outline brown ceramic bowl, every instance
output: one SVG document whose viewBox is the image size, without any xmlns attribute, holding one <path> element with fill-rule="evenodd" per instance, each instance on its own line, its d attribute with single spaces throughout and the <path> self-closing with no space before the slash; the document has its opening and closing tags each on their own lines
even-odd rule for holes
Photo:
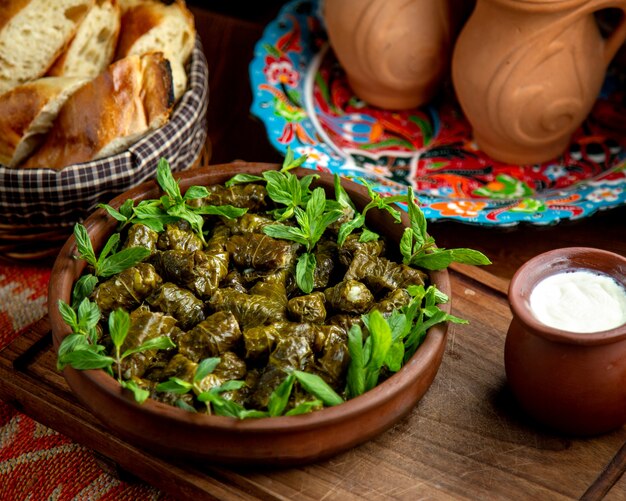
<svg viewBox="0 0 626 501">
<path fill-rule="evenodd" d="M 619 427 L 626 423 L 626 324 L 609 330 L 587 333 L 575 333 L 547 326 L 536 319 L 530 310 L 529 301 L 532 290 L 543 279 L 557 273 L 582 269 L 599 272 L 612 277 L 626 288 L 626 257 L 599 249 L 577 247 L 554 250 L 540 255 L 525 263 L 514 275 L 509 288 L 509 299 L 513 315 L 505 344 L 505 368 L 509 385 L 523 409 L 537 421 L 552 429 L 571 435 L 596 435 Z"/>
<path fill-rule="evenodd" d="M 308 462 L 345 450 L 369 439 L 385 430 L 409 413 L 429 388 L 440 365 L 446 342 L 447 324 L 440 324 L 430 329 L 424 343 L 400 371 L 372 390 L 343 404 L 304 415 L 241 420 L 226 417 L 195 414 L 149 399 L 142 405 L 137 404 L 129 393 L 124 391 L 114 379 L 101 370 L 79 371 L 67 367 L 63 373 L 71 388 L 86 407 L 119 436 L 134 444 L 159 454 L 234 464 L 285 465 Z M 76 248 L 73 236 L 61 250 L 53 268 L 49 291 L 49 311 L 55 349 L 70 331 L 60 316 L 57 305 L 60 298 L 69 303 L 73 284 L 85 267 L 84 261 L 74 259 Z M 276 169 L 276 164 L 238 163 L 204 168 L 176 175 L 183 191 L 193 185 L 207 185 L 224 182 L 238 172 L 258 174 L 265 170 Z M 84 223 L 97 250 L 101 247 L 116 226 L 116 222 L 99 209 Z M 403 225 L 395 224 L 386 212 L 368 211 L 368 225 L 396 241 L 400 240 Z M 155 182 L 148 182 L 114 199 L 111 204 L 116 207 L 129 198 L 137 200 L 159 197 L 162 192 Z M 362 208 L 369 199 L 365 188 L 345 180 L 344 185 L 357 207 Z M 430 273 L 431 281 L 443 292 L 450 296 L 449 278 L 446 271 Z M 320 172 L 319 185 L 332 190 L 333 177 Z M 311 174 L 310 170 L 298 169 L 293 172 L 299 175 Z M 450 311 L 448 303 L 441 308 Z"/>
</svg>

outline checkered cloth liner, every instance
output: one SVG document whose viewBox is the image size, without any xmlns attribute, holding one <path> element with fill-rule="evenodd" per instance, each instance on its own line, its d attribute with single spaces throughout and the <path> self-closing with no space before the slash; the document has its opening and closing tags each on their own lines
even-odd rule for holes
<svg viewBox="0 0 626 501">
<path fill-rule="evenodd" d="M 60 170 L 40 168 L 36 169 L 12 169 L 0 164 L 0 224 L 45 227 L 69 226 L 86 217 L 98 203 L 108 201 L 117 195 L 155 176 L 158 161 L 162 156 L 168 159 L 173 171 L 183 170 L 192 166 L 200 154 L 205 144 L 207 132 L 206 115 L 208 100 L 208 69 L 201 43 L 198 37 L 188 65 L 188 88 L 177 105 L 166 125 L 142 138 L 122 153 L 94 161 L 73 165 Z"/>
</svg>

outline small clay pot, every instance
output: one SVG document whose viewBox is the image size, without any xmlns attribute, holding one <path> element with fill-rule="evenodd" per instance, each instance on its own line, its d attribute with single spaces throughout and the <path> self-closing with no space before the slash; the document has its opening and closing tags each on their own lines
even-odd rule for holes
<svg viewBox="0 0 626 501">
<path fill-rule="evenodd" d="M 554 250 L 540 255 L 525 263 L 516 273 L 511 281 L 508 294 L 513 317 L 506 339 L 504 356 L 507 379 L 512 391 L 522 407 L 530 416 L 552 429 L 571 435 L 583 436 L 600 434 L 617 428 L 626 423 L 626 323 L 614 329 L 588 333 L 574 333 L 547 326 L 536 319 L 530 310 L 529 301 L 532 290 L 544 278 L 558 273 L 583 269 L 608 275 L 626 287 L 626 258 L 617 254 L 593 248 L 574 247 Z"/>
</svg>

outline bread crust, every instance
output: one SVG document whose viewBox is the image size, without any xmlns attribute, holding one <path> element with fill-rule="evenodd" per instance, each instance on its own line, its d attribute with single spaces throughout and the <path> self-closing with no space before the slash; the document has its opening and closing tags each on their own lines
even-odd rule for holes
<svg viewBox="0 0 626 501">
<path fill-rule="evenodd" d="M 0 30 L 4 28 L 4 27 L 16 14 L 30 3 L 30 0 L 0 0 Z"/>
<path fill-rule="evenodd" d="M 60 170 L 67 165 L 85 162 L 113 154 L 125 149 L 146 133 L 163 125 L 169 118 L 173 106 L 171 70 L 162 53 L 151 53 L 143 56 L 133 55 L 111 64 L 107 70 L 91 81 L 85 84 L 66 101 L 40 148 L 23 164 L 25 168 L 47 167 Z"/>
<path fill-rule="evenodd" d="M 193 49 L 196 33 L 193 15 L 187 8 L 183 0 L 178 0 L 168 5 L 152 0 L 144 0 L 127 3 L 122 6 L 123 10 L 121 26 L 121 32 L 116 53 L 116 58 L 122 58 L 132 54 L 143 54 L 151 51 L 162 50 L 166 58 L 171 61 L 174 74 L 175 97 L 177 101 L 185 91 L 187 84 L 187 76 L 183 68 Z"/>
<path fill-rule="evenodd" d="M 45 133 L 52 125 L 54 118 L 64 103 L 75 90 L 88 80 L 79 78 L 46 77 L 16 87 L 0 96 L 0 162 L 10 166 L 14 166 L 23 160 L 35 148 L 34 136 Z"/>
</svg>

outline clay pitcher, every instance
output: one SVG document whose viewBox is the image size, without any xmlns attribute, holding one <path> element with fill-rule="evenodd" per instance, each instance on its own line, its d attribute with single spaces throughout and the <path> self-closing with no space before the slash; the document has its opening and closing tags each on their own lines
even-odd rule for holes
<svg viewBox="0 0 626 501">
<path fill-rule="evenodd" d="M 571 135 L 588 115 L 600 91 L 608 64 L 626 37 L 626 24 L 623 14 L 620 22 L 607 39 L 602 37 L 593 13 L 601 9 L 616 8 L 626 11 L 626 0 L 478 0 L 475 8 L 458 37 L 452 60 L 452 78 L 459 102 L 473 129 L 475 141 L 482 150 L 495 159 L 514 164 L 540 163 L 558 157 L 568 146 Z"/>
<path fill-rule="evenodd" d="M 323 7 L 323 16 L 331 46 L 344 70 L 354 93 L 369 104 L 387 109 L 409 109 L 428 102 L 436 92 L 441 81 L 449 71 L 449 67 L 455 29 L 448 0 L 325 0 Z"/>
</svg>

